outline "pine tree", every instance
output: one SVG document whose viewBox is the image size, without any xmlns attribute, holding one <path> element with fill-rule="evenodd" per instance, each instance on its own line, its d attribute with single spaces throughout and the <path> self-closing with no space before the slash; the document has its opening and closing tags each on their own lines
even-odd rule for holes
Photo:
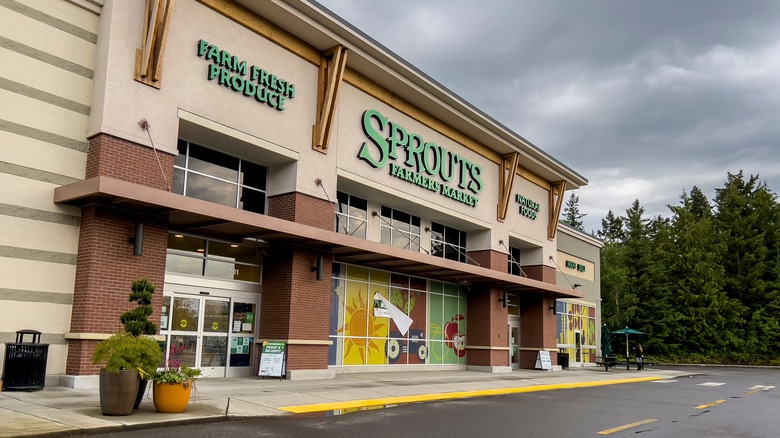
<svg viewBox="0 0 780 438">
<path fill-rule="evenodd" d="M 584 213 L 580 213 L 578 204 L 579 202 L 579 197 L 572 193 L 570 197 L 565 203 L 562 222 L 577 230 L 584 231 L 582 219 L 588 214 Z"/>
</svg>

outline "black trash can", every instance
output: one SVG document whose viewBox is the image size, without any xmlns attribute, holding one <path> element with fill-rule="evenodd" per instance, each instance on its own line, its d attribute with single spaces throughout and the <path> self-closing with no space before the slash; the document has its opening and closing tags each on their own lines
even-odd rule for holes
<svg viewBox="0 0 780 438">
<path fill-rule="evenodd" d="M 2 384 L 4 390 L 39 390 L 44 388 L 47 362 L 48 349 L 49 345 L 40 343 L 41 332 L 33 330 L 21 330 L 16 332 L 16 343 L 6 343 L 4 360 Z M 32 341 L 25 342 L 25 335 L 31 335 Z"/>
<path fill-rule="evenodd" d="M 568 369 L 569 367 L 569 354 L 564 352 L 559 352 L 557 353 L 557 357 L 558 365 L 559 365 L 564 369 Z"/>
</svg>

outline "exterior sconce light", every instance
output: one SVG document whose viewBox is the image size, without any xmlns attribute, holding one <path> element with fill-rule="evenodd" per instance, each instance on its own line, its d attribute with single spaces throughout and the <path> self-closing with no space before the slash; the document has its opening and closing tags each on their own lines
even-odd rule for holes
<svg viewBox="0 0 780 438">
<path fill-rule="evenodd" d="M 133 255 L 137 256 L 141 256 L 143 253 L 144 229 L 144 224 L 140 222 L 135 225 L 135 232 L 134 236 L 128 239 L 129 243 L 134 245 Z"/>
<path fill-rule="evenodd" d="M 508 306 L 508 294 L 507 292 L 503 292 L 499 297 L 498 301 L 502 303 L 502 308 L 507 308 Z"/>
<path fill-rule="evenodd" d="M 315 279 L 318 281 L 322 280 L 323 272 L 323 257 L 321 256 L 317 256 L 316 263 L 316 265 L 311 268 L 311 272 L 315 272 Z"/>
</svg>

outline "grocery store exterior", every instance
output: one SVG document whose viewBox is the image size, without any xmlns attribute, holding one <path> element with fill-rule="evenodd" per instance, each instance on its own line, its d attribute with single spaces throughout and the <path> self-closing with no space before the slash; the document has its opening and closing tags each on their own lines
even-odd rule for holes
<svg viewBox="0 0 780 438">
<path fill-rule="evenodd" d="M 117 315 L 133 305 L 127 301 L 131 280 L 146 276 L 157 286 L 152 319 L 159 323 L 167 355 L 215 376 L 255 376 L 263 340 L 287 343 L 286 375 L 294 379 L 331 377 L 338 372 L 403 370 L 470 369 L 496 372 L 535 367 L 540 351 L 568 350 L 573 364 L 593 362 L 599 337 L 598 266 L 600 241 L 557 223 L 565 191 L 588 184 L 582 176 L 478 110 L 314 2 L 299 0 L 106 1 L 68 0 L 40 2 L 6 1 L 0 11 L 14 31 L 0 40 L 5 66 L 2 75 L 2 181 L 7 188 L 0 194 L 1 256 L 0 332 L 7 341 L 15 330 L 36 328 L 50 345 L 48 375 L 74 387 L 98 373 L 90 358 L 96 342 L 121 329 Z"/>
</svg>

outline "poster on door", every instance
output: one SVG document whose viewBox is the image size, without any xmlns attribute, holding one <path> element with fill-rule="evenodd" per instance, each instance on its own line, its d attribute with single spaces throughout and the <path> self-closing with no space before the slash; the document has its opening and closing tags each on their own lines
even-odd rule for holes
<svg viewBox="0 0 780 438">
<path fill-rule="evenodd" d="M 286 343 L 282 342 L 263 341 L 259 371 L 258 377 L 278 377 L 283 378 L 284 374 L 286 346 Z"/>
</svg>

